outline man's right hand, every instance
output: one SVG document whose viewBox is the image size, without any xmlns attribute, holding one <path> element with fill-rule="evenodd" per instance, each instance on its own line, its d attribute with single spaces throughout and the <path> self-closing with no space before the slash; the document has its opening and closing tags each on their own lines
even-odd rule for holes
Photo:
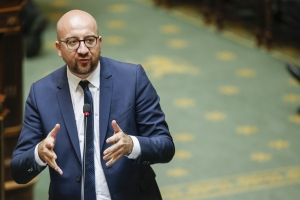
<svg viewBox="0 0 300 200">
<path fill-rule="evenodd" d="M 56 163 L 57 156 L 53 150 L 56 142 L 56 136 L 60 129 L 60 125 L 58 124 L 56 124 L 54 128 L 43 141 L 39 144 L 38 149 L 38 154 L 40 158 L 43 162 L 45 162 L 51 167 L 57 171 L 58 173 L 62 175 L 63 173 L 63 172 Z"/>
</svg>

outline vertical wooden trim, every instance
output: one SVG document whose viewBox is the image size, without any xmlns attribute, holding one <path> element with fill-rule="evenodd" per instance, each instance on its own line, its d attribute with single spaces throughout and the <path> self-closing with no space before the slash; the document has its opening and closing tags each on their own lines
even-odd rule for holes
<svg viewBox="0 0 300 200">
<path fill-rule="evenodd" d="M 0 199 L 5 199 L 4 182 L 4 134 L 3 123 L 4 117 L 0 114 L 0 195 Z M 0 113 L 2 112 L 2 106 L 0 106 Z"/>
</svg>

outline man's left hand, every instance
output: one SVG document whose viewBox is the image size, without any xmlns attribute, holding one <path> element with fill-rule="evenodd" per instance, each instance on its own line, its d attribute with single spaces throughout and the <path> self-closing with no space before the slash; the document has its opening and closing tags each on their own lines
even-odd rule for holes
<svg viewBox="0 0 300 200">
<path fill-rule="evenodd" d="M 131 137 L 123 132 L 114 119 L 112 122 L 112 125 L 114 132 L 113 136 L 109 137 L 106 141 L 106 143 L 113 143 L 112 146 L 111 146 L 104 151 L 104 155 L 103 159 L 106 160 L 110 159 L 106 164 L 106 166 L 109 166 L 116 162 L 118 159 L 125 155 L 129 155 L 132 151 L 133 147 L 133 142 Z"/>
</svg>

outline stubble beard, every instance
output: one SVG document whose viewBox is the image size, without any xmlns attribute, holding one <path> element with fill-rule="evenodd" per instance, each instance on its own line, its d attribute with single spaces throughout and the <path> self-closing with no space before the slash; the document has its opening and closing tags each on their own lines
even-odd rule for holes
<svg viewBox="0 0 300 200">
<path fill-rule="evenodd" d="M 78 64 L 78 62 L 75 62 L 73 66 L 69 66 L 71 71 L 75 74 L 82 75 L 86 75 L 92 73 L 96 68 L 98 64 L 98 60 L 99 60 L 98 58 L 94 60 L 91 60 L 91 62 L 88 66 L 84 67 L 80 67 Z"/>
</svg>

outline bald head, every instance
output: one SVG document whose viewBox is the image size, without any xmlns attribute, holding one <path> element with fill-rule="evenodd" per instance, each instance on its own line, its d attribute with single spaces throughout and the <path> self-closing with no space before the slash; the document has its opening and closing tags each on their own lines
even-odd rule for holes
<svg viewBox="0 0 300 200">
<path fill-rule="evenodd" d="M 66 37 L 70 37 L 72 33 L 72 31 L 76 30 L 85 29 L 87 28 L 94 32 L 98 35 L 98 30 L 96 20 L 88 13 L 84 11 L 80 10 L 71 10 L 63 15 L 59 20 L 57 23 L 57 36 L 58 40 L 64 39 Z"/>
</svg>

